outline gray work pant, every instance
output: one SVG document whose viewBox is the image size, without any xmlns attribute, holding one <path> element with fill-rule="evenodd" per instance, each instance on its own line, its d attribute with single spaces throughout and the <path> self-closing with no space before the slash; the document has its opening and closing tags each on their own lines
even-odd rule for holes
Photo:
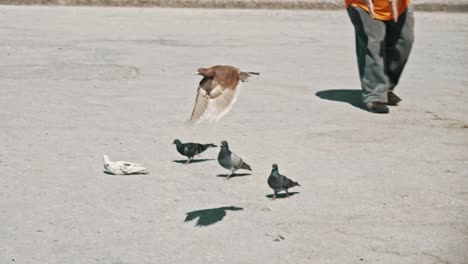
<svg viewBox="0 0 468 264">
<path fill-rule="evenodd" d="M 373 102 L 387 102 L 387 93 L 395 88 L 399 80 L 404 67 L 408 59 L 414 39 L 414 18 L 413 11 L 409 8 L 400 16 L 397 23 L 393 21 L 383 21 L 372 18 L 366 11 L 359 7 L 349 6 L 347 10 L 355 29 L 356 51 L 364 103 Z"/>
</svg>

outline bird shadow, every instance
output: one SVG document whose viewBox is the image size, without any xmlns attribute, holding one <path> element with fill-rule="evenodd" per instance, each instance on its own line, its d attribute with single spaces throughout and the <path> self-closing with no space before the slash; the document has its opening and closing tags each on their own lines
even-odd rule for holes
<svg viewBox="0 0 468 264">
<path fill-rule="evenodd" d="M 287 197 L 286 193 L 280 193 L 278 194 L 277 194 L 276 198 L 278 199 L 282 199 Z M 289 192 L 289 196 L 291 197 L 295 195 L 301 193 L 299 192 Z M 270 195 L 266 195 L 266 197 L 271 199 L 272 197 L 273 199 L 274 194 L 268 194 Z"/>
<path fill-rule="evenodd" d="M 365 110 L 364 106 L 362 102 L 362 91 L 360 90 L 338 89 L 335 89 L 333 90 L 325 90 L 317 92 L 315 95 L 322 99 L 341 102 L 348 103 L 355 107 L 360 109 Z"/>
<path fill-rule="evenodd" d="M 252 174 L 248 173 L 242 173 L 236 174 L 236 173 L 232 175 L 231 174 L 230 178 L 238 177 L 249 176 Z M 218 174 L 217 177 L 222 177 L 227 178 L 228 175 L 229 177 L 229 174 Z"/>
<path fill-rule="evenodd" d="M 117 176 L 124 176 L 139 175 L 146 175 L 150 173 L 138 173 L 122 174 L 114 174 L 107 171 L 103 170 L 103 174 L 104 173 L 108 175 Z"/>
<path fill-rule="evenodd" d="M 208 161 L 212 160 L 216 160 L 214 159 L 194 159 L 189 163 L 187 163 L 187 159 L 183 159 L 185 160 L 173 160 L 173 162 L 183 164 L 187 164 L 196 163 Z"/>
<path fill-rule="evenodd" d="M 193 211 L 186 213 L 186 217 L 184 221 L 185 222 L 189 222 L 198 218 L 195 225 L 197 227 L 208 226 L 216 223 L 221 221 L 226 215 L 226 211 L 237 211 L 242 210 L 244 209 L 240 207 L 231 206 L 227 207 L 223 207 L 207 209 Z"/>
</svg>

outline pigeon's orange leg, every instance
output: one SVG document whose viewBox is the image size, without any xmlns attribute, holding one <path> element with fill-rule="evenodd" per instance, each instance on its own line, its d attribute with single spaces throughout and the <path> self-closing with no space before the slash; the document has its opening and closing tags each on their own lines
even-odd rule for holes
<svg viewBox="0 0 468 264">
<path fill-rule="evenodd" d="M 271 200 L 275 200 L 277 195 L 276 191 L 275 190 L 273 197 L 272 196 Z"/>
</svg>

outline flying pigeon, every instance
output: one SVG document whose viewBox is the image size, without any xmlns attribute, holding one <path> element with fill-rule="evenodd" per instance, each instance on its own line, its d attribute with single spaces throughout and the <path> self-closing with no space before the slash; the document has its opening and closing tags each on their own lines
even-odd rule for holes
<svg viewBox="0 0 468 264">
<path fill-rule="evenodd" d="M 289 199 L 289 194 L 288 189 L 293 187 L 296 186 L 300 186 L 300 184 L 291 180 L 285 176 L 280 174 L 278 170 L 278 166 L 277 164 L 273 164 L 271 173 L 268 179 L 268 185 L 272 188 L 274 192 L 274 196 L 272 197 L 273 201 L 275 199 L 278 192 L 282 191 L 286 191 L 286 194 Z"/>
<path fill-rule="evenodd" d="M 104 167 L 107 172 L 111 174 L 118 175 L 142 174 L 149 174 L 149 173 L 146 169 L 146 168 L 139 164 L 131 162 L 123 161 L 110 161 L 107 155 L 103 155 L 104 163 Z"/>
<path fill-rule="evenodd" d="M 188 159 L 186 163 L 190 163 L 195 155 L 197 155 L 203 152 L 209 148 L 212 147 L 217 147 L 217 146 L 213 144 L 209 144 L 189 143 L 182 143 L 179 139 L 175 139 L 172 144 L 176 144 L 177 151 L 182 155 L 188 157 Z"/>
<path fill-rule="evenodd" d="M 236 170 L 240 169 L 244 169 L 252 171 L 251 166 L 246 163 L 238 156 L 234 153 L 229 150 L 229 147 L 227 142 L 223 140 L 222 142 L 221 140 L 221 149 L 218 156 L 218 161 L 219 163 L 222 167 L 231 171 L 231 172 L 230 176 L 229 174 L 226 179 L 228 179 L 233 175 Z"/>
<path fill-rule="evenodd" d="M 187 122 L 189 124 L 193 124 L 203 119 L 206 119 L 210 121 L 217 121 L 226 114 L 228 113 L 237 99 L 240 87 L 240 82 L 246 82 L 251 75 L 260 75 L 256 72 L 242 72 L 237 68 L 230 66 L 220 65 L 216 65 L 208 68 L 199 68 L 197 74 L 203 76 L 203 78 L 200 82 L 197 90 L 197 94 L 191 117 Z"/>
</svg>

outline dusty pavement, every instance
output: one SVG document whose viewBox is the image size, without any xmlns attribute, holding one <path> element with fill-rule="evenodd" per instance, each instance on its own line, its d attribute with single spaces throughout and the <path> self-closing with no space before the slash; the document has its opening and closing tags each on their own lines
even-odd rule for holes
<svg viewBox="0 0 468 264">
<path fill-rule="evenodd" d="M 5 7 L 0 7 L 0 202 L 0 263 L 93 263 L 116 264 L 177 263 L 437 263 L 464 264 L 468 258 L 468 81 L 467 66 L 468 16 L 464 14 L 416 13 L 416 43 L 409 63 L 397 92 L 405 100 L 388 115 L 372 115 L 356 107 L 359 96 L 352 27 L 345 11 L 279 11 L 176 9 Z M 248 71 L 260 71 L 261 75 L 245 84 L 233 111 L 219 123 L 188 128 L 183 125 L 190 113 L 199 77 L 194 75 L 196 67 L 230 63 Z M 182 159 L 171 144 L 174 137 L 186 141 L 215 142 L 228 139 L 232 149 L 253 166 L 253 174 L 226 180 L 216 175 L 227 173 L 213 159 L 185 166 L 173 161 Z M 278 163 L 282 173 L 300 182 L 302 186 L 291 190 L 299 193 L 288 199 L 269 200 L 266 196 L 272 192 L 265 183 L 272 163 Z M 142 162 L 152 172 L 148 175 L 122 177 L 103 174 L 102 154 L 108 154 L 111 158 Z M 202 219 L 184 222 L 187 213 L 204 209 L 190 215 L 201 215 Z M 217 148 L 200 155 L 204 159 L 216 158 Z"/>
<path fill-rule="evenodd" d="M 207 8 L 220 8 L 265 9 L 299 9 L 314 10 L 318 9 L 335 10 L 344 8 L 344 0 L 0 0 L 0 5 L 47 5 L 70 6 L 107 6 L 158 7 Z M 468 12 L 468 0 L 413 0 L 412 5 L 416 11 L 437 11 L 460 12 Z"/>
</svg>

